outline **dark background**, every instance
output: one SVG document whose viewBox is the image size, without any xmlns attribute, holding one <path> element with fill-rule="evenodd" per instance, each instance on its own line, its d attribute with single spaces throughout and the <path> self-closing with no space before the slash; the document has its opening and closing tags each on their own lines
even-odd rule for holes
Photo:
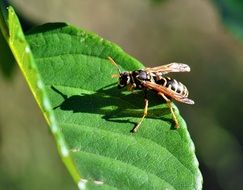
<svg viewBox="0 0 243 190">
<path fill-rule="evenodd" d="M 172 75 L 187 85 L 190 92 L 190 97 L 197 103 L 192 106 L 177 104 L 188 125 L 189 130 L 196 147 L 196 152 L 204 180 L 204 189 L 208 190 L 223 189 L 221 190 L 243 189 L 243 156 L 242 152 L 243 140 L 243 51 L 242 28 L 243 6 L 241 2 L 236 0 L 229 1 L 219 0 L 166 0 L 162 1 L 142 0 L 88 0 L 44 0 L 40 1 L 34 0 L 15 0 L 11 2 L 22 18 L 22 22 L 26 30 L 31 26 L 48 22 L 64 21 L 93 32 L 97 33 L 103 37 L 120 45 L 126 52 L 135 57 L 147 66 L 153 66 L 175 62 L 184 62 L 191 66 L 191 73 Z M 0 179 L 0 189 L 26 190 L 57 189 L 76 189 L 71 178 L 62 164 L 56 150 L 54 141 L 51 136 L 43 117 L 28 88 L 26 83 L 17 66 L 13 64 L 6 67 L 1 61 L 0 90 Z"/>
</svg>

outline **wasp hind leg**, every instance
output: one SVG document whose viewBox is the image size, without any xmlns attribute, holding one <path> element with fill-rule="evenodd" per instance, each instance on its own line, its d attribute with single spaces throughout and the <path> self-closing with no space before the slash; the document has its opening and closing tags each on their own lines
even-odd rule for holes
<svg viewBox="0 0 243 190">
<path fill-rule="evenodd" d="M 179 124 L 176 116 L 171 103 L 171 99 L 170 101 L 163 93 L 157 93 L 160 95 L 164 98 L 166 102 L 170 109 L 173 119 L 175 123 L 175 128 L 178 129 L 179 128 Z"/>
<path fill-rule="evenodd" d="M 131 132 L 135 132 L 134 133 L 138 131 L 138 129 L 142 123 L 144 119 L 147 115 L 148 107 L 148 101 L 147 96 L 145 91 L 145 96 L 144 100 L 145 104 L 144 111 L 143 115 L 139 122 L 131 131 Z"/>
</svg>

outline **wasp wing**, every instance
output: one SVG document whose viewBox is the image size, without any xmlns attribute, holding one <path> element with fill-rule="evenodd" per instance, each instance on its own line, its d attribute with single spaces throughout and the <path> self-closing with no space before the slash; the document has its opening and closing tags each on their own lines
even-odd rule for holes
<svg viewBox="0 0 243 190">
<path fill-rule="evenodd" d="M 180 102 L 188 104 L 194 104 L 194 101 L 186 97 L 184 97 L 177 93 L 163 86 L 152 82 L 146 81 L 144 83 L 143 81 L 143 86 L 150 89 L 154 90 L 159 93 L 163 93 L 163 94 L 172 98 Z"/>
<path fill-rule="evenodd" d="M 148 72 L 156 72 L 164 74 L 172 72 L 190 72 L 190 68 L 187 64 L 179 63 L 169 63 L 171 64 L 163 65 L 159 66 L 150 68 L 145 68 L 144 70 Z"/>
</svg>

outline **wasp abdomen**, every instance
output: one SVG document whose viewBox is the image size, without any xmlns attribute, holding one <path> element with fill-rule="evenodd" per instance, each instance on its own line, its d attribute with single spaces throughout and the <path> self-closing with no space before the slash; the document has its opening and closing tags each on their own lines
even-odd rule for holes
<svg viewBox="0 0 243 190">
<path fill-rule="evenodd" d="M 183 96 L 184 97 L 188 97 L 188 91 L 185 85 L 184 85 L 180 82 L 179 82 L 176 80 L 169 77 L 164 77 L 160 78 L 160 79 L 156 81 L 156 83 L 161 85 L 175 92 L 179 95 Z"/>
</svg>

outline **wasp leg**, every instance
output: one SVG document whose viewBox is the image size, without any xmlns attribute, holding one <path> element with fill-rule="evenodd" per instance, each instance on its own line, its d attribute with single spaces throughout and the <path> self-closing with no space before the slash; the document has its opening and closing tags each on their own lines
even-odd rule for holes
<svg viewBox="0 0 243 190">
<path fill-rule="evenodd" d="M 132 132 L 137 132 L 137 131 L 144 119 L 147 115 L 148 105 L 148 100 L 146 98 L 144 99 L 145 103 L 144 112 L 142 117 L 138 124 L 132 129 Z"/>
<path fill-rule="evenodd" d="M 147 116 L 148 106 L 147 92 L 148 91 L 144 90 L 144 100 L 145 104 L 143 116 L 142 117 L 138 124 L 130 131 L 132 132 L 137 132 L 138 129 L 146 116 Z"/>
<path fill-rule="evenodd" d="M 175 127 L 176 129 L 179 128 L 179 124 L 176 116 L 171 103 L 171 99 L 170 101 L 163 93 L 157 93 L 160 95 L 164 98 L 167 103 L 167 104 L 169 107 L 173 117 L 173 119 L 175 123 Z"/>
<path fill-rule="evenodd" d="M 127 88 L 129 92 L 130 90 L 132 93 L 136 93 L 134 91 L 134 86 L 131 84 L 129 84 Z"/>
</svg>

